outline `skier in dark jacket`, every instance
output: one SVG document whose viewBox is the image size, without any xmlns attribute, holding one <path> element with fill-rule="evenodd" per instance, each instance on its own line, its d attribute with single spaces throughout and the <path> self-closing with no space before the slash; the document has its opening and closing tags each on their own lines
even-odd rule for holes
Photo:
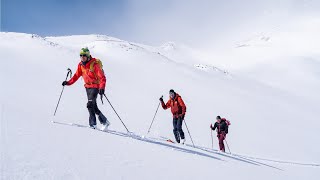
<svg viewBox="0 0 320 180">
<path fill-rule="evenodd" d="M 217 129 L 216 132 L 217 130 L 217 135 L 219 142 L 219 147 L 221 151 L 225 152 L 224 139 L 225 141 L 226 135 L 227 133 L 228 135 L 228 124 L 225 118 L 222 118 L 219 116 L 216 117 L 217 122 L 215 122 L 214 126 L 210 125 L 210 128 L 213 130 Z"/>
<path fill-rule="evenodd" d="M 168 102 L 165 104 L 162 97 L 159 99 L 162 105 L 163 109 L 166 109 L 171 108 L 171 110 L 173 117 L 173 127 L 174 127 L 173 131 L 176 141 L 176 142 L 180 143 L 180 137 L 183 145 L 185 142 L 185 137 L 184 133 L 182 129 L 182 123 L 184 119 L 186 111 L 186 107 L 183 100 L 182 100 L 181 96 L 172 89 L 169 92 L 169 97 L 170 95 Z"/>
</svg>

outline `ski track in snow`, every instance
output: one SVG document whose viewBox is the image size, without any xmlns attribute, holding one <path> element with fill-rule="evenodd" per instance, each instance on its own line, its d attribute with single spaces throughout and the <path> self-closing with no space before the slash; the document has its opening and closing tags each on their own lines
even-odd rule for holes
<svg viewBox="0 0 320 180">
<path fill-rule="evenodd" d="M 320 167 L 320 164 L 312 163 L 305 163 L 295 162 L 280 160 L 276 160 L 263 158 L 248 156 L 240 155 L 236 154 L 232 154 L 239 157 L 252 159 L 264 161 L 267 161 L 276 163 L 289 164 L 293 165 L 308 166 Z"/>
<path fill-rule="evenodd" d="M 227 155 L 227 154 L 244 159 L 252 161 L 253 160 L 267 161 L 270 162 L 284 164 L 296 165 L 303 166 L 307 166 L 320 167 L 320 164 L 312 163 L 304 163 L 296 162 L 281 160 L 275 160 L 266 158 L 262 158 L 250 156 L 243 155 L 231 153 L 223 153 L 217 150 L 211 149 L 204 147 L 197 146 L 194 148 L 196 148 L 209 152 L 221 154 L 223 155 Z M 187 145 L 191 147 L 193 146 L 189 145 Z M 266 164 L 265 164 L 265 165 L 269 166 Z"/>
<path fill-rule="evenodd" d="M 320 164 L 307 163 L 303 163 L 293 162 L 281 160 L 275 160 L 242 155 L 230 153 L 224 153 L 217 150 L 199 146 L 195 146 L 188 144 L 183 145 L 174 143 L 167 142 L 167 138 L 161 136 L 161 138 L 149 137 L 144 136 L 135 134 L 136 133 L 130 132 L 126 133 L 112 130 L 103 131 L 97 128 L 91 130 L 95 130 L 106 133 L 127 138 L 130 138 L 141 141 L 166 147 L 176 151 L 184 152 L 185 153 L 197 155 L 217 160 L 222 161 L 226 161 L 221 158 L 217 157 L 220 156 L 224 158 L 228 158 L 236 161 L 258 166 L 264 166 L 275 169 L 283 171 L 282 169 L 259 161 L 269 161 L 267 162 L 286 164 L 303 166 L 320 167 Z M 67 123 L 52 121 L 52 123 L 62 125 L 91 129 L 90 127 L 84 125 L 73 123 Z M 198 150 L 204 151 L 210 154 L 205 153 L 197 151 Z M 192 150 L 185 147 L 194 148 L 196 150 Z M 218 155 L 214 156 L 212 154 Z"/>
</svg>

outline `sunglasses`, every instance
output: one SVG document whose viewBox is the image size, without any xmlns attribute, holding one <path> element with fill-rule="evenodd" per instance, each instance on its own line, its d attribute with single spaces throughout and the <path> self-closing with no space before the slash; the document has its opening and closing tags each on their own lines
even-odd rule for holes
<svg viewBox="0 0 320 180">
<path fill-rule="evenodd" d="M 80 57 L 87 57 L 84 53 L 83 55 L 81 54 L 80 54 Z"/>
</svg>

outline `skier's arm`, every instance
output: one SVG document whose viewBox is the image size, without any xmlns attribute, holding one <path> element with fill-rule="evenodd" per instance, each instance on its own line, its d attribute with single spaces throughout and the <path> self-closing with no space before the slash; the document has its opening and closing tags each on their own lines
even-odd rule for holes
<svg viewBox="0 0 320 180">
<path fill-rule="evenodd" d="M 82 73 L 81 69 L 80 64 L 79 64 L 76 72 L 73 77 L 69 80 L 67 85 L 71 85 L 75 83 L 80 77 L 81 75 L 82 77 Z"/>
<path fill-rule="evenodd" d="M 101 69 L 98 64 L 95 64 L 94 69 L 95 67 L 94 72 L 95 70 L 97 77 L 98 75 L 99 81 L 100 79 L 99 89 L 105 89 L 106 83 L 106 79 L 103 69 L 102 71 L 102 67 Z"/>
<path fill-rule="evenodd" d="M 164 101 L 161 101 L 161 104 L 164 110 L 165 108 L 165 110 L 168 109 L 170 106 L 170 98 L 166 104 L 165 105 Z"/>
<path fill-rule="evenodd" d="M 212 129 L 213 130 L 215 130 L 217 127 L 217 123 L 215 123 Z"/>
</svg>

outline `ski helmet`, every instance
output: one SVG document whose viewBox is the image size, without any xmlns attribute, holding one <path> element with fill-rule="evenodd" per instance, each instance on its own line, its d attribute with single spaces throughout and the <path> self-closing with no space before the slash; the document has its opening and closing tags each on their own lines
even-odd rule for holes
<svg viewBox="0 0 320 180">
<path fill-rule="evenodd" d="M 89 47 L 84 47 L 86 48 L 82 48 L 80 52 L 80 55 L 84 55 L 88 57 L 89 58 L 90 56 L 90 52 L 88 48 Z"/>
</svg>

